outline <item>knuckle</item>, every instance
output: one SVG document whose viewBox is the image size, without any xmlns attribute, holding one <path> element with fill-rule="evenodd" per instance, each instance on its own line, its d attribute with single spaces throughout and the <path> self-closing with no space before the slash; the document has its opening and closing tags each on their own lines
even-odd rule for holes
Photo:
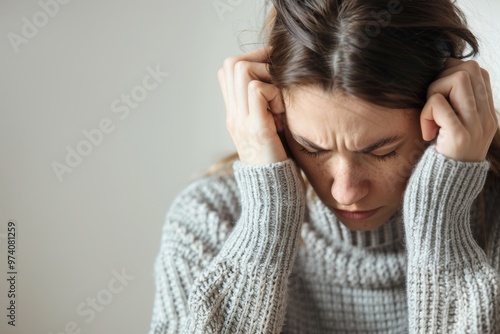
<svg viewBox="0 0 500 334">
<path fill-rule="evenodd" d="M 488 71 L 486 69 L 482 68 L 481 69 L 481 73 L 486 83 L 490 82 L 490 75 Z"/>
<path fill-rule="evenodd" d="M 470 75 L 467 71 L 463 70 L 462 70 L 455 72 L 456 80 L 462 84 L 470 82 Z"/>
<path fill-rule="evenodd" d="M 249 92 L 255 93 L 259 92 L 262 88 L 262 82 L 258 80 L 251 80 L 248 84 L 248 88 Z"/>
<path fill-rule="evenodd" d="M 470 60 L 465 63 L 466 68 L 468 68 L 468 72 L 472 75 L 473 75 L 479 78 L 482 74 L 482 69 L 479 63 L 475 60 Z"/>
<path fill-rule="evenodd" d="M 480 67 L 479 63 L 475 60 L 470 60 L 466 61 L 464 66 L 469 69 L 473 72 L 479 72 L 481 67 Z"/>
<path fill-rule="evenodd" d="M 428 102 L 431 103 L 435 103 L 439 102 L 442 98 L 442 94 L 433 92 L 433 91 L 428 92 L 431 94 L 428 99 Z"/>
<path fill-rule="evenodd" d="M 223 63 L 223 67 L 226 68 L 230 69 L 234 67 L 234 65 L 238 62 L 238 58 L 234 56 L 232 56 L 227 58 L 226 58 Z"/>
<path fill-rule="evenodd" d="M 250 66 L 249 62 L 239 60 L 241 61 L 237 61 L 234 65 L 234 68 L 235 72 L 244 73 L 245 73 L 249 72 L 249 68 Z"/>
</svg>

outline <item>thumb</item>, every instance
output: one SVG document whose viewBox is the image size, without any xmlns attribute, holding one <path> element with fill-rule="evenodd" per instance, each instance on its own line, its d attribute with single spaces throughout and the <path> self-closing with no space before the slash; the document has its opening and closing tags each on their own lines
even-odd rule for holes
<svg viewBox="0 0 500 334">
<path fill-rule="evenodd" d="M 421 113 L 420 118 L 422 137 L 425 141 L 430 141 L 436 138 L 439 129 L 449 132 L 454 132 L 459 124 L 461 124 L 454 110 L 443 95 L 439 93 L 434 93 L 428 100 Z"/>
</svg>

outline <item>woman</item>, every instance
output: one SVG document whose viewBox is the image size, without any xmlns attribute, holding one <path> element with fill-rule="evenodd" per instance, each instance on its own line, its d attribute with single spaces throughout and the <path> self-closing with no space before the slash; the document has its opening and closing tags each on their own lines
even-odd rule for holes
<svg viewBox="0 0 500 334">
<path fill-rule="evenodd" d="M 488 72 L 475 61 L 461 59 L 478 53 L 477 39 L 467 28 L 465 16 L 450 0 L 364 1 L 319 0 L 299 1 L 275 0 L 266 25 L 266 47 L 227 59 L 217 73 L 227 112 L 227 126 L 240 158 L 229 163 L 233 169 L 225 173 L 213 173 L 191 184 L 176 198 L 167 215 L 156 267 L 157 289 L 151 333 L 337 333 L 354 332 L 377 333 L 500 333 L 500 153 L 500 136 Z M 471 46 L 471 54 L 463 55 L 466 45 Z"/>
</svg>

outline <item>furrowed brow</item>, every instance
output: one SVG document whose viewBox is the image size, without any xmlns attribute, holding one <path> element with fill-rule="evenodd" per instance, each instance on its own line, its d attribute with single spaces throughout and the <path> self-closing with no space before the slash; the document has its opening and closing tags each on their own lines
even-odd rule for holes
<svg viewBox="0 0 500 334">
<path fill-rule="evenodd" d="M 385 146 L 392 144 L 401 140 L 405 137 L 401 135 L 393 135 L 386 137 L 382 138 L 362 149 L 355 153 L 368 153 L 378 149 Z M 319 151 L 330 151 L 327 149 L 322 147 L 299 135 L 291 133 L 292 137 L 303 146 L 306 146 L 312 149 Z"/>
<path fill-rule="evenodd" d="M 391 136 L 385 137 L 366 147 L 356 152 L 361 153 L 368 153 L 376 150 L 382 147 L 401 141 L 405 137 L 401 135 L 395 135 Z"/>
<path fill-rule="evenodd" d="M 320 146 L 315 144 L 302 136 L 291 133 L 292 137 L 303 146 L 306 146 L 315 150 L 320 151 L 328 151 L 328 149 L 320 147 Z"/>
</svg>

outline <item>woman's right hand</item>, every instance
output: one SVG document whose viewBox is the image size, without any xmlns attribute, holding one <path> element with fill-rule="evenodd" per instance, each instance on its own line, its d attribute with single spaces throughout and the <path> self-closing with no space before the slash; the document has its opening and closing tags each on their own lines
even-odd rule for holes
<svg viewBox="0 0 500 334">
<path fill-rule="evenodd" d="M 261 165 L 283 161 L 288 158 L 284 147 L 278 134 L 282 129 L 281 115 L 285 110 L 281 92 L 275 85 L 271 84 L 271 77 L 268 70 L 268 53 L 271 47 L 267 47 L 224 59 L 223 67 L 218 70 L 218 78 L 226 108 L 226 125 L 235 145 L 241 162 L 254 165 Z"/>
</svg>

